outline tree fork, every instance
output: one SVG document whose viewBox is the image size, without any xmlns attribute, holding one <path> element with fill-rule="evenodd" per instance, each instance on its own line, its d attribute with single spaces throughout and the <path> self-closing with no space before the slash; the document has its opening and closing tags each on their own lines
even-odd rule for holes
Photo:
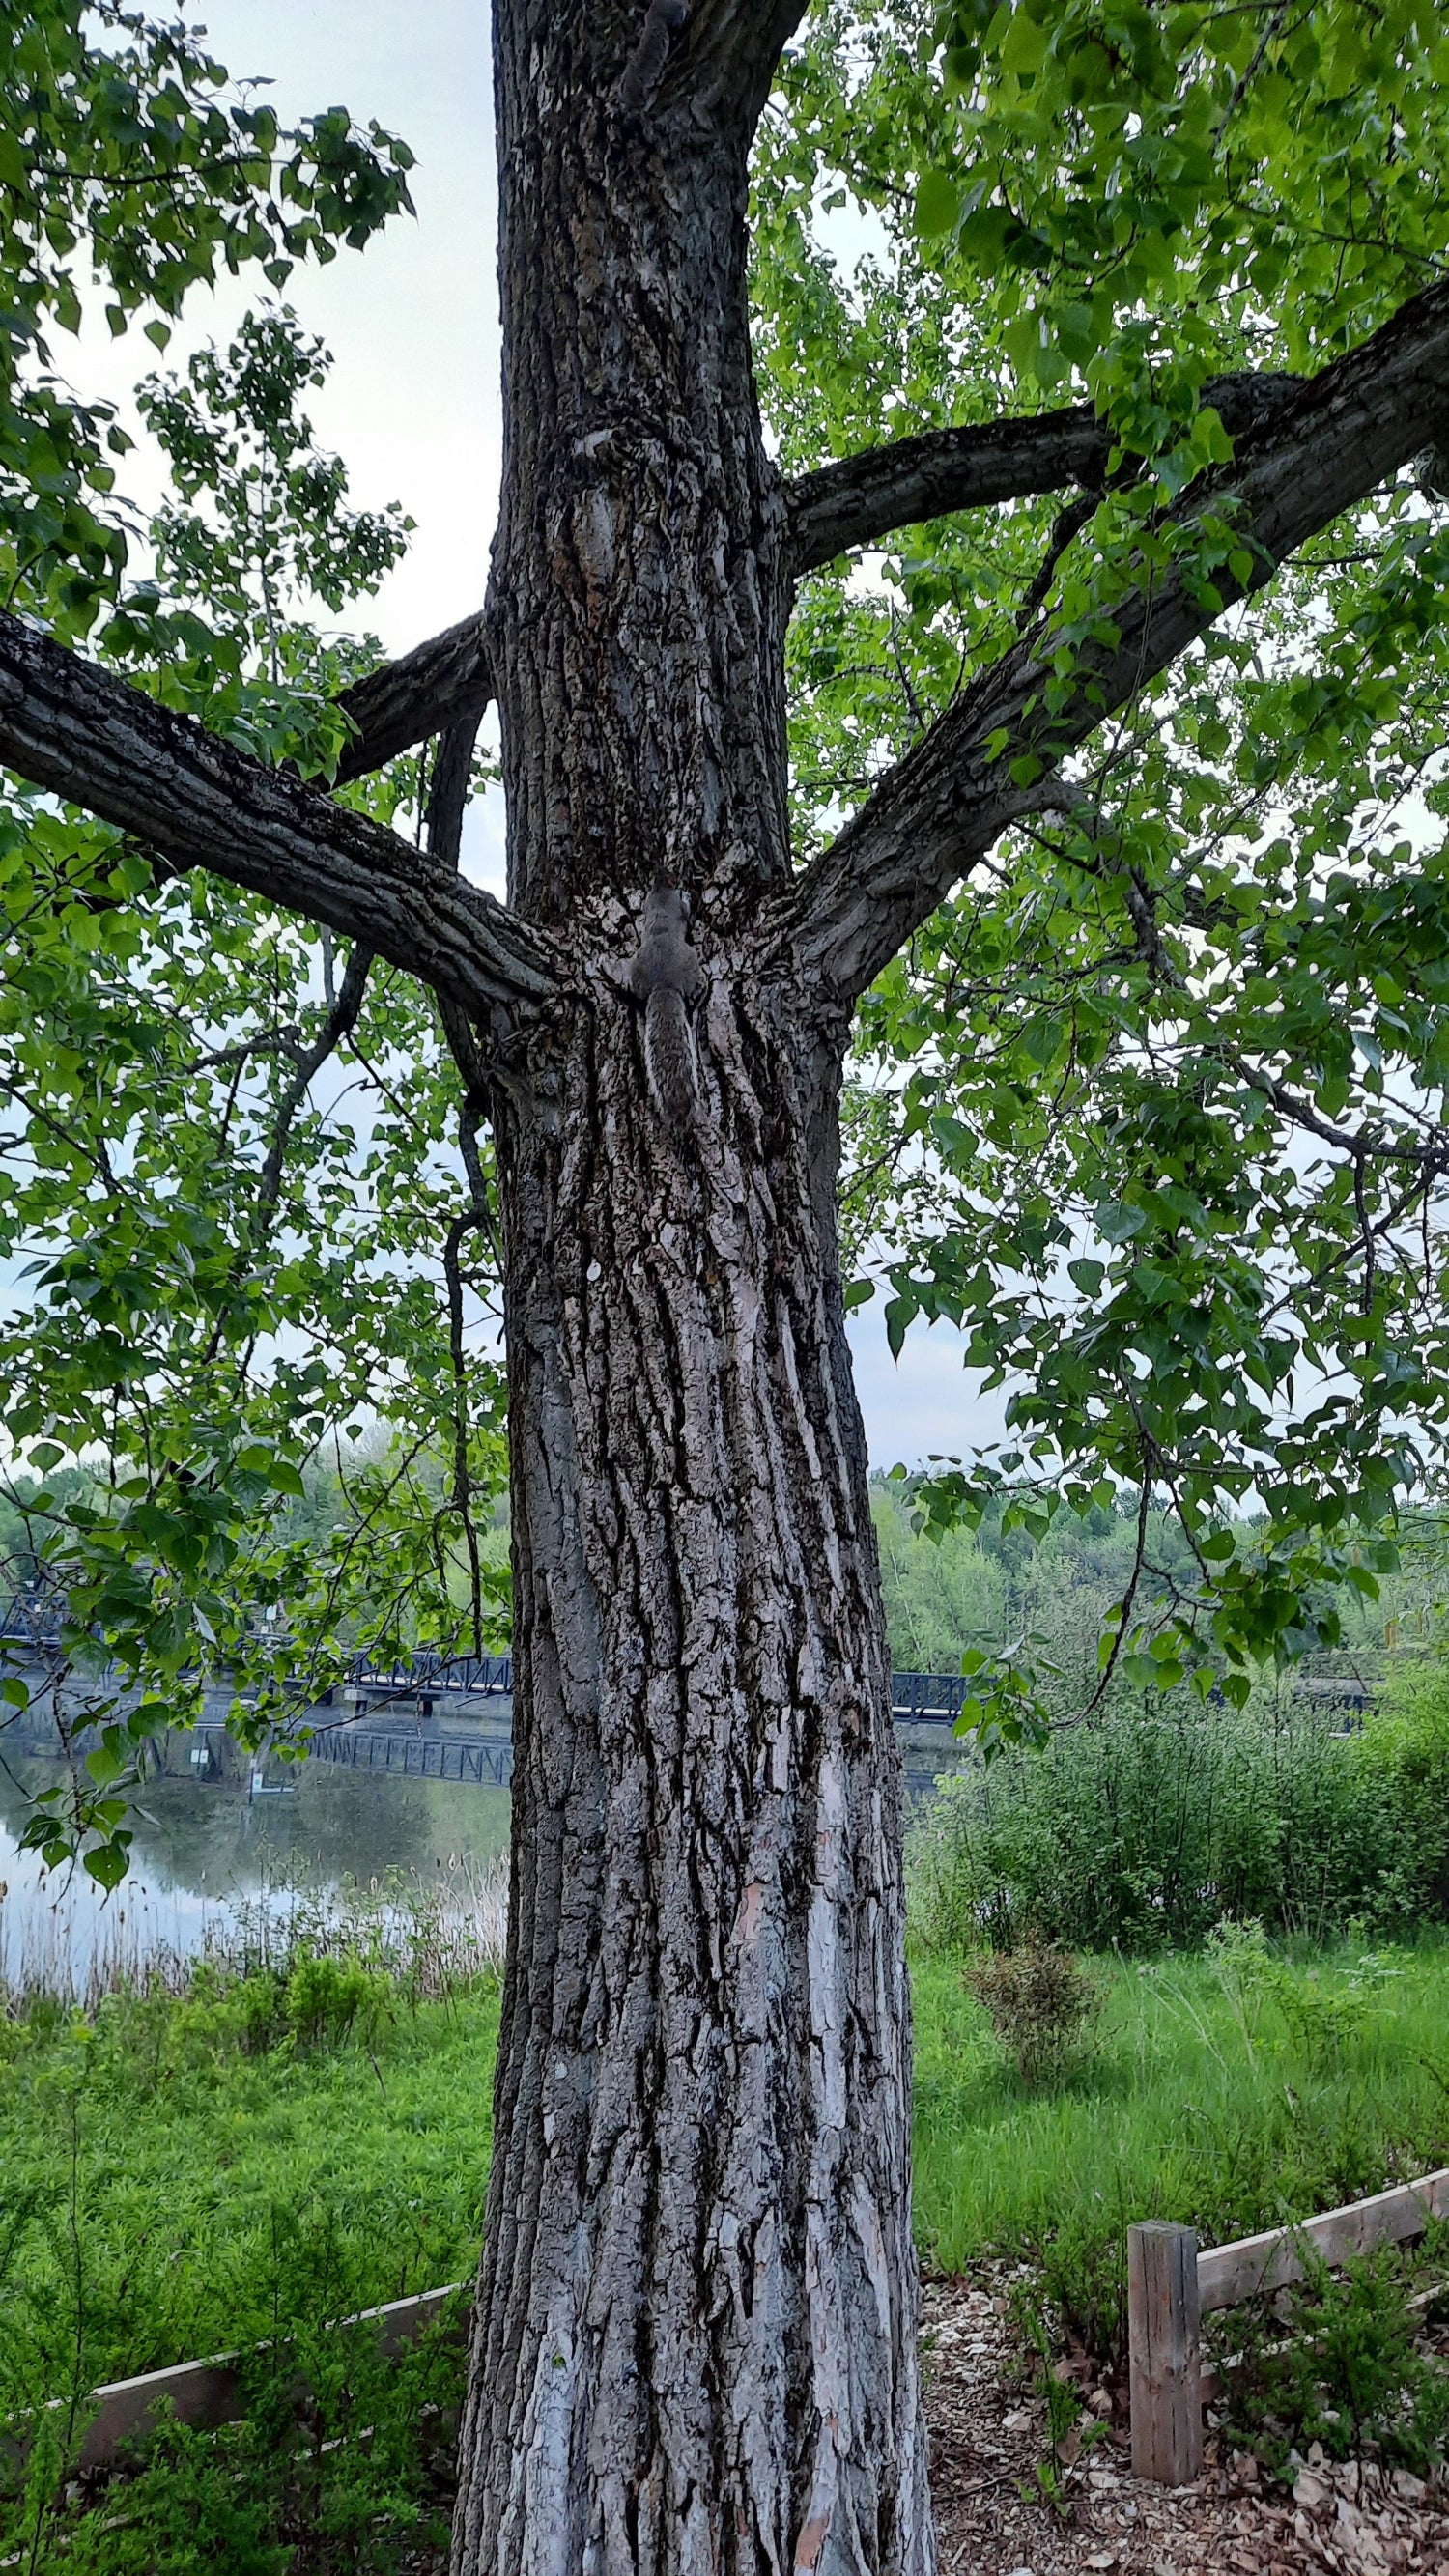
<svg viewBox="0 0 1449 2576">
<path fill-rule="evenodd" d="M 505 1260 L 517 1592 L 517 1832 L 492 2174 L 456 2525 L 455 2576 L 647 2569 L 931 2576 L 909 2193 L 909 2018 L 903 1959 L 899 1791 L 861 1429 L 849 1375 L 835 1237 L 837 1090 L 852 1001 L 1014 815 L 1071 788 L 1012 778 L 1013 750 L 1054 763 L 1206 628 L 1238 585 L 1158 578 L 1120 604 L 1121 646 L 1086 650 L 1068 694 L 1046 706 L 1039 630 L 979 677 L 806 871 L 790 872 L 782 645 L 797 571 L 922 507 L 963 507 L 1099 470 L 1102 434 L 1081 415 L 913 440 L 783 490 L 759 439 L 745 308 L 744 191 L 751 126 L 802 0 L 694 0 L 641 116 L 615 106 L 645 12 L 628 0 L 589 13 L 495 0 L 507 466 L 489 609 L 349 693 L 351 772 L 445 728 L 430 851 L 422 853 L 0 614 L 0 757 L 184 867 L 205 867 L 358 942 L 433 986 L 476 1113 L 486 1094 L 495 1129 Z M 1308 384 L 1243 390 L 1240 453 L 1184 496 L 1163 527 L 1223 517 L 1253 553 L 1247 588 L 1444 432 L 1449 289 L 1437 283 Z M 645 891 L 658 881 L 689 895 L 697 1100 L 676 1131 L 650 1101 L 631 973 Z M 510 909 L 455 873 L 468 732 L 496 694 L 509 810 Z"/>
</svg>

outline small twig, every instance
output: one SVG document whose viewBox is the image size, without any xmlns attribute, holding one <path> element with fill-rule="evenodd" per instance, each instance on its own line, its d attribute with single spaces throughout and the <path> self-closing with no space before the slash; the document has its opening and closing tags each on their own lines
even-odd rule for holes
<svg viewBox="0 0 1449 2576">
<path fill-rule="evenodd" d="M 338 1046 L 352 1032 L 361 1013 L 367 979 L 373 963 L 373 952 L 357 943 L 353 949 L 338 996 L 313 1046 L 297 1058 L 295 1072 L 281 1103 L 272 1140 L 259 1183 L 257 1213 L 264 1233 L 268 1228 L 280 1191 L 286 1150 L 294 1122 L 316 1074 Z"/>
<path fill-rule="evenodd" d="M 1102 499 L 1101 492 L 1087 491 L 1060 511 L 1053 525 L 1043 562 L 1024 598 L 1016 620 L 1018 634 L 1024 634 L 1045 600 L 1058 566 L 1068 547 L 1091 519 Z"/>
</svg>

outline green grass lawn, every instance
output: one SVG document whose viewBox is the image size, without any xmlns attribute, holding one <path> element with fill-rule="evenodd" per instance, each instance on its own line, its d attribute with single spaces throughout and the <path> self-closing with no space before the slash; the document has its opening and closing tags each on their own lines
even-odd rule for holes
<svg viewBox="0 0 1449 2576">
<path fill-rule="evenodd" d="M 77 2020 L 48 2032 L 10 2028 L 0 2071 L 0 2297 L 8 2327 L 0 2342 L 0 2407 L 141 2371 L 265 2335 L 312 2283 L 311 2307 L 333 2315 L 469 2275 L 476 2261 L 490 2148 L 497 1996 L 484 1989 L 449 2005 L 396 2006 L 361 2042 L 246 2056 L 209 2005 L 111 2005 L 93 2028 Z"/>
<path fill-rule="evenodd" d="M 262 2337 L 301 2300 L 330 2315 L 470 2274 L 476 2255 L 489 2150 L 497 1998 L 485 1988 L 448 2005 L 393 2006 L 340 2045 L 243 2054 L 233 2019 L 217 2002 L 112 2004 L 97 2022 L 2 2026 L 0 2081 L 0 2407 Z M 1107 1994 L 1090 2053 L 1052 2090 L 1026 2092 L 949 1959 L 916 1963 L 916 2219 L 925 2259 L 949 2272 L 986 2247 L 1035 2253 L 1077 2316 L 1111 2334 L 1125 2223 L 1147 2214 L 1180 2218 L 1213 2242 L 1369 2192 L 1394 2177 L 1449 2162 L 1449 1945 L 1296 1962 L 1232 1942 L 1215 1953 L 1139 1965 L 1099 1962 Z"/>
<path fill-rule="evenodd" d="M 951 1961 L 916 1963 L 916 2228 L 927 2262 L 950 2273 L 987 2246 L 1035 2254 L 1077 2323 L 1099 2343 L 1120 2340 L 1123 2238 L 1130 2220 L 1157 2216 L 1196 2226 L 1205 2244 L 1309 2215 L 1449 2161 L 1449 1944 L 1368 1954 L 1348 1949 L 1296 1960 L 1232 1940 L 1203 1954 L 1144 1963 L 1097 1961 L 1106 2001 L 1088 2053 L 1057 2087 L 1027 2092 Z"/>
</svg>

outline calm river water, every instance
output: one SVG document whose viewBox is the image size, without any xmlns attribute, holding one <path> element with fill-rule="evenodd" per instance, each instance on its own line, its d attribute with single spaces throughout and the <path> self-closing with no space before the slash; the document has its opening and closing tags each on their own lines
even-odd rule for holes
<svg viewBox="0 0 1449 2576">
<path fill-rule="evenodd" d="M 320 1888 L 379 1880 L 393 1870 L 429 1881 L 443 1878 L 462 1860 L 486 1866 L 507 1851 L 511 1799 L 505 1790 L 307 1765 L 297 1766 L 295 1790 L 249 1802 L 244 1783 L 166 1777 L 145 1784 L 127 1881 L 107 1900 L 82 1873 L 48 1874 L 17 1842 L 28 1813 L 22 1789 L 60 1775 L 38 1761 L 12 1760 L 13 1779 L 0 1767 L 0 1972 L 13 1981 L 47 1968 L 46 1982 L 62 1982 L 65 1967 L 80 1982 L 97 1945 L 194 1953 L 237 1902 L 301 1883 Z"/>
<path fill-rule="evenodd" d="M 498 1861 L 507 1852 L 511 1803 L 507 1790 L 325 1765 L 299 1764 L 287 1792 L 249 1799 L 245 1782 L 167 1776 L 145 1783 L 128 1878 L 108 1900 L 81 1871 L 49 1874 L 18 1842 L 29 1812 L 24 1792 L 62 1774 L 38 1760 L 13 1756 L 0 1769 L 0 1977 L 15 1983 L 82 1989 L 93 1956 L 140 1960 L 160 1949 L 194 1955 L 232 1916 L 239 1901 L 285 1902 L 285 1892 L 300 1885 L 323 1891 L 353 1882 L 365 1888 L 395 1872 L 427 1882 Z M 937 1772 L 962 1758 L 950 1736 L 932 1736 L 904 1747 L 906 1791 L 912 1802 L 928 1791 Z"/>
</svg>

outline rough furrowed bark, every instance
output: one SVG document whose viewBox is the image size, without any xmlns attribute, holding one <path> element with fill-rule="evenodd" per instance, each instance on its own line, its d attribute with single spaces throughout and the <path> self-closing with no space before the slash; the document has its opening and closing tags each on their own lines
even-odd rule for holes
<svg viewBox="0 0 1449 2576">
<path fill-rule="evenodd" d="M 701 1123 L 696 1140 L 670 1140 L 643 1094 L 639 1033 L 629 1004 L 605 997 L 564 1067 L 559 1134 L 504 1134 L 517 1610 L 514 1923 L 495 2112 L 495 2148 L 457 2527 L 460 2570 L 923 2571 L 931 2566 L 909 2202 L 909 2011 L 904 1974 L 899 1795 L 861 1439 L 818 1172 L 832 1119 L 780 1048 L 773 1011 L 754 1012 L 718 978 L 701 1016 Z"/>
<path fill-rule="evenodd" d="M 850 1382 L 835 1251 L 835 1097 L 845 1022 L 820 1035 L 810 996 L 750 969 L 761 893 L 787 881 L 783 644 L 790 589 L 783 496 L 758 434 L 745 307 L 745 149 L 737 99 L 714 113 L 726 11 L 710 2 L 692 24 L 708 54 L 708 93 L 693 89 L 689 29 L 650 70 L 648 112 L 620 114 L 617 85 L 639 39 L 643 7 L 568 13 L 508 0 L 495 11 L 505 346 L 506 482 L 487 621 L 501 718 L 513 902 L 566 942 L 581 1003 L 494 1104 L 506 1261 L 516 1598 L 514 1889 L 489 2199 L 455 2533 L 455 2576 L 814 2571 L 820 2576 L 929 2576 L 932 2554 L 917 2373 L 899 1789 L 860 1423 Z M 688 1054 L 666 1119 L 646 1066 L 647 1003 L 635 962 L 646 895 L 656 880 L 689 896 Z"/>
</svg>

